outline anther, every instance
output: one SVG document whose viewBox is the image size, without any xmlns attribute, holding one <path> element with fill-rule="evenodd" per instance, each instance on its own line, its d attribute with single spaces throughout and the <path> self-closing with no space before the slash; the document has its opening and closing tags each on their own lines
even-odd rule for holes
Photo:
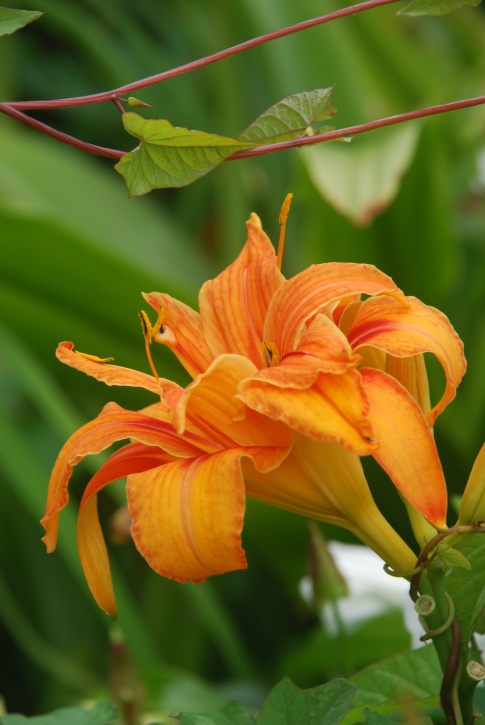
<svg viewBox="0 0 485 725">
<path fill-rule="evenodd" d="M 281 208 L 280 215 L 279 214 L 280 233 L 277 257 L 277 266 L 279 270 L 281 270 L 285 236 L 287 218 L 289 213 L 293 194 L 289 192 L 286 196 Z"/>
<path fill-rule="evenodd" d="M 276 366 L 279 362 L 279 355 L 278 351 L 274 342 L 262 342 L 261 346 L 262 356 L 265 363 L 267 367 L 272 367 Z"/>
<path fill-rule="evenodd" d="M 108 363 L 113 361 L 115 359 L 113 357 L 101 358 L 95 355 L 84 353 L 77 350 L 74 350 L 75 353 L 79 355 L 88 360 L 99 363 L 104 364 Z"/>
<path fill-rule="evenodd" d="M 161 320 L 163 309 L 159 314 L 156 325 L 152 326 L 148 317 L 145 311 L 141 310 L 139 313 L 145 344 L 146 353 L 149 364 L 155 378 L 158 380 L 159 376 L 152 359 L 150 348 L 151 342 L 152 344 L 154 334 L 156 334 L 163 325 L 163 320 Z"/>
<path fill-rule="evenodd" d="M 162 335 L 164 332 L 164 308 L 160 306 L 159 310 L 157 320 L 155 324 L 152 329 L 152 333 L 151 336 L 153 341 L 156 334 L 160 332 Z"/>
</svg>

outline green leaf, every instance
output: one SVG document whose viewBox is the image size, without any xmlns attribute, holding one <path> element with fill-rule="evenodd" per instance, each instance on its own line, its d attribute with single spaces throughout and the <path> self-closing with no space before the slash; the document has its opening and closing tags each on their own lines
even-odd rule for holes
<svg viewBox="0 0 485 725">
<path fill-rule="evenodd" d="M 137 114 L 131 112 L 123 113 L 123 122 L 125 130 L 133 136 L 140 139 L 140 146 L 123 156 L 114 168 L 124 177 L 130 196 L 142 195 L 156 188 L 182 187 L 192 183 L 212 170 L 235 152 L 254 147 L 255 143 L 241 141 L 231 138 L 172 126 L 168 120 L 146 120 Z"/>
<path fill-rule="evenodd" d="M 300 689 L 286 678 L 272 690 L 263 707 L 258 720 L 258 725 L 295 725 L 303 723 L 307 725 L 339 725 L 349 710 L 356 687 L 343 679 L 336 679 L 324 685 L 311 689 Z"/>
<path fill-rule="evenodd" d="M 462 645 L 464 651 L 466 650 L 476 622 L 485 606 L 485 535 L 477 534 L 465 534 L 453 539 L 453 548 L 458 550 L 470 563 L 470 570 L 458 567 L 452 569 L 446 579 L 446 588 L 454 603 L 455 609 L 455 614 L 461 629 Z"/>
<path fill-rule="evenodd" d="M 337 112 L 332 103 L 332 88 L 314 90 L 291 95 L 266 110 L 236 139 L 172 126 L 167 119 L 147 120 L 132 112 L 123 113 L 123 124 L 126 132 L 140 140 L 140 145 L 120 159 L 115 168 L 124 178 L 131 196 L 141 195 L 157 188 L 183 187 L 192 183 L 208 173 L 235 152 L 252 148 L 262 144 L 287 140 L 308 132 L 313 132 L 312 125 L 330 118 Z"/>
<path fill-rule="evenodd" d="M 0 36 L 11 34 L 37 19 L 43 15 L 43 13 L 38 11 L 31 11 L 1 7 L 0 8 Z"/>
<path fill-rule="evenodd" d="M 469 570 L 471 569 L 471 563 L 463 553 L 445 542 L 443 542 L 437 546 L 437 550 L 442 561 L 446 569 L 456 567 L 463 568 Z"/>
<path fill-rule="evenodd" d="M 363 722 L 365 709 L 370 706 L 382 714 L 393 714 L 401 711 L 401 705 L 404 695 L 416 710 L 439 706 L 438 694 L 441 684 L 441 670 L 434 647 L 428 646 L 420 649 L 406 652 L 373 665 L 351 677 L 350 682 L 358 687 L 353 702 L 353 707 L 345 718 L 344 725 L 352 725 Z"/>
<path fill-rule="evenodd" d="M 471 6 L 475 7 L 479 5 L 482 0 L 413 0 L 405 7 L 397 12 L 398 15 L 409 15 L 414 16 L 425 15 L 440 16 L 460 9 L 465 6 Z"/>
<path fill-rule="evenodd" d="M 317 122 L 329 119 L 337 113 L 337 109 L 332 104 L 332 88 L 325 88 L 290 95 L 268 109 L 262 114 L 243 132 L 237 138 L 242 141 L 257 141 L 267 143 L 284 141 L 303 134 Z"/>
<path fill-rule="evenodd" d="M 400 693 L 405 692 L 413 699 L 423 699 L 434 695 L 439 691 L 441 683 L 441 672 L 437 657 L 433 647 L 428 646 L 419 649 L 406 652 L 373 665 L 351 677 L 350 681 L 359 687 L 354 699 L 354 705 L 368 705 L 389 702 L 396 702 Z"/>
<path fill-rule="evenodd" d="M 117 707 L 108 703 L 101 703 L 88 710 L 78 706 L 76 707 L 63 708 L 46 715 L 29 718 L 16 714 L 0 716 L 0 725 L 23 725 L 26 723 L 33 723 L 36 725 L 112 725 L 117 722 Z"/>
<path fill-rule="evenodd" d="M 212 713 L 183 713 L 180 721 L 182 725 L 254 725 L 255 722 L 254 717 L 237 702 L 234 702 L 217 711 Z"/>
<path fill-rule="evenodd" d="M 365 721 L 366 725 L 387 725 L 391 723 L 395 723 L 395 720 L 388 718 L 381 714 L 375 711 L 371 711 L 366 708 L 364 711 Z"/>
<path fill-rule="evenodd" d="M 385 210 L 398 192 L 401 178 L 412 160 L 419 134 L 419 126 L 415 124 L 406 124 L 401 127 L 382 130 L 374 133 L 367 138 L 357 137 L 349 144 L 324 144 L 300 150 L 302 156 L 312 180 L 321 195 L 339 212 L 356 224 L 362 226 L 368 225 L 376 215 Z"/>
<path fill-rule="evenodd" d="M 384 725 L 395 724 L 396 722 L 395 718 L 389 718 L 375 711 L 371 711 L 367 709 L 364 712 L 366 725 Z M 432 721 L 429 717 L 419 718 L 419 721 L 413 719 L 413 723 L 416 725 L 433 725 Z"/>
</svg>

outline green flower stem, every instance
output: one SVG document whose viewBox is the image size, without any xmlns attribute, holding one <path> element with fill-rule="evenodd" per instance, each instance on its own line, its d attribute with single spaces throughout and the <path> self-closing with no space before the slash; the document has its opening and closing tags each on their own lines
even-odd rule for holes
<svg viewBox="0 0 485 725">
<path fill-rule="evenodd" d="M 452 606 L 445 588 L 445 571 L 438 565 L 433 562 L 422 572 L 419 582 L 419 591 L 430 596 L 434 599 L 436 606 L 434 610 L 426 619 L 426 624 L 436 650 L 443 672 L 443 679 L 440 694 L 441 703 L 449 725 L 464 725 L 468 721 L 463 718 L 461 705 L 457 696 L 457 681 L 460 669 L 460 631 L 456 619 L 452 616 L 448 627 L 442 627 L 450 618 L 450 606 L 453 614 Z"/>
</svg>

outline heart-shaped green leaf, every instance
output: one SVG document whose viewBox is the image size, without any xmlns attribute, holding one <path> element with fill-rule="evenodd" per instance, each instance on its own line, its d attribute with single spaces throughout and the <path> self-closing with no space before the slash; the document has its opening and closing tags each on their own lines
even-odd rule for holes
<svg viewBox="0 0 485 725">
<path fill-rule="evenodd" d="M 38 11 L 31 11 L 1 7 L 0 8 L 0 36 L 11 34 L 28 24 L 34 21 L 43 15 L 43 13 Z"/>
<path fill-rule="evenodd" d="M 142 195 L 156 188 L 181 187 L 188 185 L 206 174 L 235 152 L 254 147 L 257 143 L 245 142 L 222 136 L 175 127 L 167 120 L 146 120 L 134 112 L 128 112 L 122 115 L 124 127 L 127 132 L 140 140 L 140 145 L 120 159 L 115 168 L 124 178 L 131 196 Z"/>
<path fill-rule="evenodd" d="M 268 109 L 262 114 L 242 133 L 238 136 L 238 140 L 249 141 L 257 141 L 265 143 L 285 141 L 307 132 L 315 123 L 329 119 L 337 113 L 337 109 L 332 105 L 332 88 L 325 88 L 290 95 Z"/>
<path fill-rule="evenodd" d="M 220 710 L 213 712 L 197 713 L 199 712 L 183 713 L 180 720 L 181 725 L 254 725 L 255 721 L 253 716 L 237 702 L 233 702 Z"/>
<path fill-rule="evenodd" d="M 147 120 L 133 112 L 123 113 L 123 124 L 126 131 L 140 140 L 139 146 L 122 157 L 114 168 L 124 177 L 130 196 L 143 195 L 156 188 L 182 187 L 192 183 L 209 172 L 234 153 L 269 143 L 287 140 L 306 133 L 313 133 L 313 125 L 330 118 L 337 112 L 332 103 L 332 89 L 328 88 L 299 93 L 287 97 L 264 112 L 236 139 L 173 126 L 167 119 Z"/>
<path fill-rule="evenodd" d="M 356 687 L 344 679 L 336 679 L 323 685 L 310 689 L 300 689 L 289 680 L 285 678 L 272 690 L 265 703 L 258 719 L 258 725 L 278 725 L 282 723 L 289 725 L 296 725 L 303 723 L 310 725 L 339 725 L 350 708 Z"/>
</svg>

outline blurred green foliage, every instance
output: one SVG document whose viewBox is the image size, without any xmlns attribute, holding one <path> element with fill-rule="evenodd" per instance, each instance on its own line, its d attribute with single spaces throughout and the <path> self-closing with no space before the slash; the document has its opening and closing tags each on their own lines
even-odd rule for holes
<svg viewBox="0 0 485 725">
<path fill-rule="evenodd" d="M 446 312 L 464 341 L 469 369 L 456 400 L 439 420 L 435 433 L 451 492 L 460 493 L 485 433 L 485 396 L 485 109 L 481 107 L 411 124 L 389 142 L 389 131 L 376 131 L 343 144 L 226 163 L 193 186 L 130 200 L 110 161 L 88 157 L 0 117 L 0 652 L 0 689 L 9 710 L 30 714 L 115 691 L 120 691 L 117 675 L 143 681 L 145 702 L 156 711 L 220 707 L 234 697 L 257 708 L 269 687 L 284 673 L 304 687 L 353 671 L 409 644 L 399 614 L 387 614 L 379 624 L 379 641 L 390 646 L 378 653 L 364 630 L 349 636 L 345 647 L 338 647 L 297 593 L 299 580 L 308 572 L 306 522 L 283 512 L 249 503 L 244 538 L 250 568 L 195 586 L 181 586 L 153 574 L 130 543 L 109 546 L 121 616 L 115 630 L 97 610 L 83 579 L 75 544 L 76 503 L 94 463 L 88 462 L 73 480 L 72 505 L 63 513 L 58 552 L 45 556 L 40 523 L 50 469 L 65 438 L 111 399 L 137 409 L 151 402 L 146 392 L 108 388 L 57 363 L 53 353 L 59 340 L 74 340 L 77 348 L 148 371 L 137 313 L 142 291 L 163 290 L 195 305 L 200 284 L 234 259 L 245 240 L 244 220 L 255 210 L 272 238 L 277 239 L 279 206 L 289 190 L 295 195 L 288 223 L 284 270 L 288 277 L 311 263 L 334 260 L 373 263 L 392 276 L 401 289 Z M 335 84 L 336 125 L 341 127 L 416 108 L 485 93 L 485 15 L 480 8 L 441 18 L 397 17 L 393 5 L 294 35 L 136 94 L 155 107 L 145 117 L 167 117 L 172 124 L 233 136 L 276 101 L 289 94 Z M 335 2 L 261 0 L 177 0 L 81 0 L 18 0 L 9 5 L 45 12 L 41 20 L 0 42 L 0 97 L 10 100 L 49 99 L 104 91 L 228 47 L 251 37 L 337 8 Z M 39 118 L 87 141 L 125 150 L 133 148 L 113 105 L 39 113 Z M 369 466 L 376 499 L 394 524 L 406 532 L 400 503 L 380 473 Z M 122 487 L 114 487 L 99 502 L 104 523 L 123 501 Z M 157 348 L 157 366 L 164 376 L 185 382 L 171 357 Z M 334 177 L 340 198 L 350 200 L 345 212 L 327 193 Z M 119 644 L 121 636 L 134 660 L 127 672 Z M 353 646 L 360 656 L 348 659 Z"/>
</svg>

